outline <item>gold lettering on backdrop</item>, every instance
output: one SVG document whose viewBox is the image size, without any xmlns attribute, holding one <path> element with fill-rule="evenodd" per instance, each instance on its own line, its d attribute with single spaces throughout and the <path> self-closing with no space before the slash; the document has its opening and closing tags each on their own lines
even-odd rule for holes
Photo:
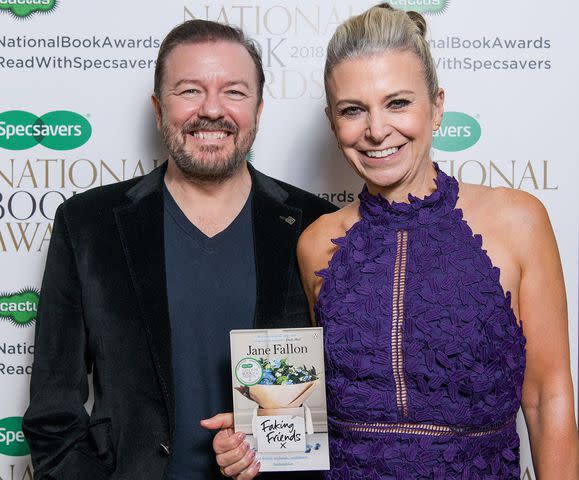
<svg viewBox="0 0 579 480">
<path fill-rule="evenodd" d="M 2 232 L 0 229 L 0 251 L 5 252 L 7 251 L 6 245 L 3 238 Z"/>
<path fill-rule="evenodd" d="M 5 477 L 0 476 L 0 480 L 33 480 L 32 470 L 30 465 L 28 463 L 21 476 L 18 476 L 18 474 L 15 474 L 15 466 L 16 465 L 12 464 L 8 467 L 10 467 L 10 476 L 5 479 L 3 478 Z"/>
<path fill-rule="evenodd" d="M 264 71 L 265 77 L 265 81 L 264 90 L 271 98 L 283 100 L 305 98 L 318 100 L 324 98 L 323 77 L 323 72 L 320 70 L 315 70 L 308 73 L 295 70 L 286 69 L 277 71 L 267 69 Z"/>
<path fill-rule="evenodd" d="M 528 179 L 531 179 L 534 186 L 535 190 L 539 190 L 539 186 L 537 182 L 535 173 L 532 165 L 530 161 L 529 160 L 526 167 L 520 182 L 517 188 L 519 188 L 520 189 L 524 181 Z M 529 174 L 527 177 L 527 172 L 529 172 Z"/>
<path fill-rule="evenodd" d="M 28 222 L 24 222 L 25 228 L 22 222 L 18 222 L 17 224 L 20 235 L 18 241 L 12 226 L 14 224 L 7 222 L 6 224 L 15 249 L 17 252 L 20 251 L 20 248 L 23 242 L 28 253 L 31 248 L 37 233 L 40 226 L 40 222 L 35 222 L 34 232 L 30 239 L 27 232 L 29 228 L 32 223 Z"/>
<path fill-rule="evenodd" d="M 543 160 L 543 189 L 546 190 L 558 190 L 560 186 L 556 185 L 550 188 L 548 185 L 548 160 Z"/>
<path fill-rule="evenodd" d="M 501 186 L 518 189 L 551 190 L 559 190 L 558 184 L 550 184 L 551 171 L 549 171 L 550 161 L 546 160 L 539 162 L 528 161 L 510 160 L 510 168 L 496 161 L 481 162 L 473 159 L 464 161 L 450 160 L 436 160 L 445 172 L 461 181 L 494 187 Z"/>
<path fill-rule="evenodd" d="M 30 164 L 30 160 L 27 160 L 21 176 L 18 183 L 17 188 L 21 188 L 23 178 L 29 178 L 32 180 L 32 184 L 33 188 L 38 188 L 38 185 Z"/>
<path fill-rule="evenodd" d="M 184 19 L 183 17 L 184 22 L 188 20 L 194 20 L 198 18 L 186 7 L 184 7 Z"/>
<path fill-rule="evenodd" d="M 288 9 L 280 5 L 277 5 L 267 9 L 264 18 L 264 25 L 268 33 L 275 35 L 283 35 L 287 33 L 291 27 L 292 22 L 292 18 L 291 14 Z M 285 14 L 285 27 L 278 31 L 273 31 L 270 21 L 270 17 L 271 13 L 276 11 L 276 9 L 281 9 Z M 274 25 L 276 24 L 274 21 Z"/>
<path fill-rule="evenodd" d="M 37 162 L 40 163 L 44 162 L 45 163 L 44 176 L 45 181 L 44 182 L 44 186 L 45 188 L 49 188 L 49 180 L 48 182 L 49 176 L 49 162 L 56 162 L 59 160 L 55 159 L 37 159 Z"/>
<path fill-rule="evenodd" d="M 250 35 L 268 34 L 273 35 L 284 35 L 291 31 L 294 35 L 305 34 L 314 34 L 318 36 L 326 36 L 347 18 L 365 9 L 360 5 L 348 5 L 328 7 L 326 3 L 313 3 L 307 6 L 289 6 L 284 3 L 280 3 L 263 7 L 259 5 L 232 5 L 228 6 L 211 4 L 194 6 L 190 4 L 183 7 L 183 21 L 194 19 L 210 20 L 231 25 L 237 25 Z"/>
<path fill-rule="evenodd" d="M 65 170 L 64 159 L 61 163 L 61 168 L 60 172 L 61 184 L 60 188 L 64 188 L 65 186 Z"/>
<path fill-rule="evenodd" d="M 87 159 L 79 159 L 74 161 L 71 166 L 68 172 L 68 177 L 71 183 L 74 187 L 81 188 L 88 188 L 95 184 L 97 176 L 97 169 L 91 161 Z M 76 183 L 74 177 L 75 167 L 82 162 L 86 162 L 91 167 L 92 175 L 92 180 L 85 185 L 80 185 Z"/>
<path fill-rule="evenodd" d="M 328 33 L 330 27 L 332 27 L 332 31 L 340 24 L 341 24 L 343 20 L 340 17 L 338 13 L 337 8 L 338 7 L 334 6 L 331 12 L 324 31 L 324 35 Z M 350 5 L 350 13 L 352 7 Z M 348 15 L 352 17 L 352 14 Z"/>
<path fill-rule="evenodd" d="M 114 172 L 112 168 L 101 160 L 100 165 L 100 173 L 101 183 L 102 185 L 103 171 L 107 171 L 116 182 L 118 182 L 123 181 L 121 180 L 125 178 L 125 171 L 126 159 L 122 159 L 121 162 L 122 167 L 122 171 L 123 172 L 118 175 Z"/>
<path fill-rule="evenodd" d="M 42 251 L 42 250 L 44 246 L 48 247 L 52 233 L 52 229 L 53 225 L 52 223 L 49 223 L 46 228 L 43 236 L 37 251 L 39 252 Z"/>
<path fill-rule="evenodd" d="M 487 178 L 487 174 L 485 166 L 480 162 L 475 160 L 468 160 L 460 165 L 458 169 L 458 181 L 462 181 L 464 167 L 465 167 L 470 164 L 476 164 L 480 169 L 481 174 L 480 185 L 485 184 L 486 178 Z"/>
<path fill-rule="evenodd" d="M 32 251 L 41 252 L 49 244 L 52 233 L 52 222 L 45 223 L 37 222 L 7 222 L 4 224 L 0 224 L 0 251 L 5 252 L 9 250 L 16 252 L 28 252 Z"/>
<path fill-rule="evenodd" d="M 131 178 L 135 178 L 136 177 L 145 175 L 145 170 L 141 161 L 139 159 L 136 165 Z M 156 168 L 160 163 L 158 165 L 158 160 L 154 160 L 153 163 L 154 163 L 154 167 L 152 168 Z M 163 161 L 160 162 L 162 163 Z"/>
<path fill-rule="evenodd" d="M 221 7 L 219 14 L 215 20 L 216 22 L 220 23 L 229 24 L 229 20 L 225 11 L 225 7 Z"/>
<path fill-rule="evenodd" d="M 299 33 L 297 28 L 298 22 L 298 17 L 301 17 L 306 24 L 310 26 L 312 30 L 318 35 L 320 34 L 320 6 L 318 5 L 316 9 L 316 13 L 315 17 L 309 12 L 307 14 L 298 7 L 296 7 L 296 19 L 294 31 L 295 35 Z M 311 22 L 310 18 L 315 18 L 315 22 Z"/>
<path fill-rule="evenodd" d="M 57 159 L 53 158 L 19 159 L 13 158 L 3 164 L 0 161 L 0 187 L 31 189 L 56 188 L 75 188 L 84 189 L 129 179 L 144 175 L 167 159 L 150 159 L 144 165 L 141 159 L 91 160 L 86 158 L 76 159 Z"/>
<path fill-rule="evenodd" d="M 14 185 L 14 158 L 10 159 L 10 167 L 11 171 L 8 177 L 5 172 L 1 167 L 0 169 L 0 178 L 4 180 L 12 189 Z M 2 166 L 0 162 L 0 167 Z"/>
<path fill-rule="evenodd" d="M 494 184 L 492 174 L 495 170 L 506 183 L 510 188 L 514 188 L 515 166 L 515 162 L 513 159 L 511 162 L 511 175 L 509 179 L 499 168 L 494 162 L 490 161 L 489 182 L 492 186 Z"/>
</svg>

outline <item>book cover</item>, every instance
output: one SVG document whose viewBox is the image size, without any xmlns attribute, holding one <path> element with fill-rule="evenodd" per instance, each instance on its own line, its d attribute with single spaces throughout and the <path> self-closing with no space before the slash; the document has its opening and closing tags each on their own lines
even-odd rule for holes
<svg viewBox="0 0 579 480">
<path fill-rule="evenodd" d="M 329 455 L 322 328 L 311 328 L 248 330 L 234 330 L 230 332 L 234 415 L 235 429 L 246 433 L 246 438 L 261 464 L 261 472 L 313 470 L 329 470 Z"/>
</svg>

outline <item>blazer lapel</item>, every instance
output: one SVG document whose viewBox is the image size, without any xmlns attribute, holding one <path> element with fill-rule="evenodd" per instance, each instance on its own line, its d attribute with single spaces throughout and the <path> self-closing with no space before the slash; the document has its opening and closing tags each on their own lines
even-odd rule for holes
<svg viewBox="0 0 579 480">
<path fill-rule="evenodd" d="M 126 194 L 133 201 L 129 204 L 115 209 L 115 216 L 140 311 L 150 350 L 166 405 L 171 435 L 172 437 L 175 420 L 171 349 L 171 334 L 166 286 L 164 243 L 163 179 L 165 168 L 161 166 L 146 176 Z"/>
<path fill-rule="evenodd" d="M 288 195 L 286 191 L 272 180 L 258 172 L 249 164 L 249 168 L 252 178 L 254 195 L 253 204 L 253 221 L 256 267 L 257 301 L 254 328 L 278 328 L 281 320 L 285 317 L 292 272 L 295 272 L 296 252 L 297 241 L 301 230 L 302 214 L 301 210 L 288 206 L 284 202 Z"/>
</svg>

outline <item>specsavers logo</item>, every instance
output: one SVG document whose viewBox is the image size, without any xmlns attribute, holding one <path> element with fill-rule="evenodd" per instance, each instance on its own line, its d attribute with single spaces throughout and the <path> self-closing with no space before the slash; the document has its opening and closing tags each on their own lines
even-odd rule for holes
<svg viewBox="0 0 579 480">
<path fill-rule="evenodd" d="M 24 150 L 39 144 L 54 150 L 71 150 L 79 147 L 86 143 L 92 134 L 92 128 L 87 119 L 77 113 L 63 110 L 50 112 L 40 117 L 26 111 L 12 110 L 0 113 L 0 148 L 11 150 Z"/>
<path fill-rule="evenodd" d="M 24 18 L 29 16 L 36 12 L 47 13 L 51 11 L 56 7 L 57 1 L 55 0 L 0 0 L 0 10 L 8 11 L 17 18 Z"/>
<path fill-rule="evenodd" d="M 454 152 L 464 150 L 472 146 L 477 143 L 481 136 L 481 127 L 476 119 L 464 113 L 458 112 L 444 112 L 443 119 L 439 129 L 434 132 L 433 137 L 433 147 L 439 150 L 450 152 Z"/>
<path fill-rule="evenodd" d="M 31 325 L 36 320 L 39 296 L 38 292 L 32 289 L 24 289 L 15 294 L 4 294 L 0 295 L 0 319 L 5 319 L 17 326 L 25 327 Z"/>
<path fill-rule="evenodd" d="M 22 456 L 27 455 L 30 453 L 28 445 L 22 431 L 22 417 L 9 417 L 0 420 L 0 454 L 11 456 Z"/>
<path fill-rule="evenodd" d="M 401 10 L 410 11 L 415 11 L 421 13 L 443 13 L 448 7 L 450 0 L 389 0 L 390 5 Z"/>
</svg>

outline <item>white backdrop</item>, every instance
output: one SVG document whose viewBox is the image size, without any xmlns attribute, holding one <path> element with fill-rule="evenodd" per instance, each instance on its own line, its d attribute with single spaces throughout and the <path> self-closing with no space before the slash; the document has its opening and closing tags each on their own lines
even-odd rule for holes
<svg viewBox="0 0 579 480">
<path fill-rule="evenodd" d="M 367 0 L 204 1 L 168 0 L 164 2 L 61 0 L 52 8 L 53 0 L 44 0 L 46 10 L 21 18 L 9 10 L 15 0 L 0 0 L 0 316 L 0 460 L 0 480 L 31 479 L 29 455 L 16 427 L 26 408 L 33 343 L 35 291 L 39 288 L 55 207 L 65 198 L 91 187 L 146 173 L 167 157 L 156 134 L 149 98 L 153 84 L 154 61 L 160 40 L 174 25 L 192 17 L 239 24 L 262 45 L 266 72 L 265 108 L 253 153 L 254 163 L 262 171 L 319 194 L 339 204 L 352 200 L 362 186 L 336 149 L 324 115 L 322 73 L 326 44 L 338 23 L 375 3 Z M 577 328 L 579 179 L 579 95 L 576 85 L 578 66 L 572 36 L 579 7 L 570 0 L 547 4 L 537 1 L 486 2 L 470 0 L 396 0 L 399 6 L 415 5 L 416 10 L 433 10 L 427 17 L 441 84 L 446 90 L 448 114 L 442 127 L 462 126 L 462 138 L 436 138 L 433 156 L 444 170 L 465 181 L 525 189 L 541 199 L 549 211 L 561 252 L 568 295 L 573 378 L 577 386 Z M 44 139 L 40 145 L 29 136 L 8 139 L 8 123 L 32 124 L 42 115 L 44 123 L 79 125 L 70 139 L 57 143 Z M 534 479 L 524 425 L 520 421 L 523 478 Z"/>
</svg>

